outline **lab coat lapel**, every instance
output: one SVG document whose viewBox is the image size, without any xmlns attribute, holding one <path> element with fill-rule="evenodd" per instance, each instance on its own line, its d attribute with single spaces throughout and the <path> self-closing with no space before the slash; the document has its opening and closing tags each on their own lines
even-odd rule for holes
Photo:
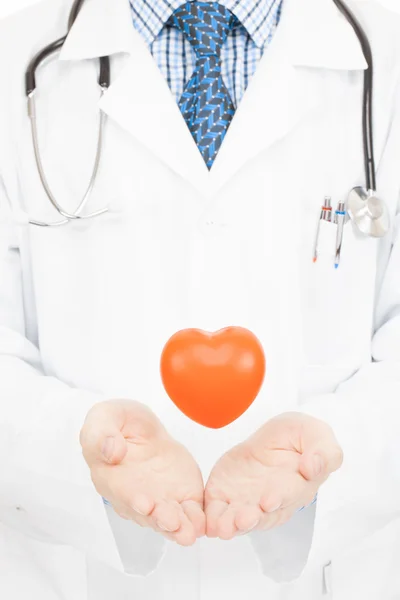
<svg viewBox="0 0 400 600">
<path fill-rule="evenodd" d="M 71 60 L 90 59 L 106 55 L 111 56 L 112 71 L 110 88 L 105 92 L 100 102 L 100 109 L 121 127 L 127 131 L 157 157 L 182 177 L 188 181 L 203 195 L 207 195 L 210 183 L 209 172 L 182 116 L 175 99 L 142 37 L 133 26 L 128 0 L 86 0 L 60 54 L 60 60 Z M 126 65 L 119 74 L 115 75 L 115 61 L 122 60 L 121 55 L 126 55 Z"/>
<path fill-rule="evenodd" d="M 207 194 L 209 183 L 209 172 L 193 139 L 166 81 L 157 66 L 146 45 L 139 38 L 135 31 L 135 47 L 129 60 L 122 72 L 103 96 L 99 107 L 123 128 L 129 132 L 159 159 L 188 181 L 203 194 Z"/>
<path fill-rule="evenodd" d="M 211 171 L 212 188 L 215 192 L 250 160 L 268 149 L 291 132 L 299 122 L 311 114 L 322 103 L 324 90 L 322 69 L 349 70 L 362 70 L 367 66 L 358 40 L 353 30 L 331 0 L 284 0 L 281 20 L 271 44 L 264 54 L 237 110 Z"/>
<path fill-rule="evenodd" d="M 290 62 L 289 58 L 285 53 L 284 40 L 278 38 L 263 57 L 253 78 L 250 83 L 238 108 L 224 140 L 223 144 L 211 171 L 212 186 L 215 192 L 220 187 L 251 159 L 271 147 L 290 132 L 300 120 L 306 116 L 319 102 L 317 80 L 309 73 L 300 73 Z"/>
</svg>

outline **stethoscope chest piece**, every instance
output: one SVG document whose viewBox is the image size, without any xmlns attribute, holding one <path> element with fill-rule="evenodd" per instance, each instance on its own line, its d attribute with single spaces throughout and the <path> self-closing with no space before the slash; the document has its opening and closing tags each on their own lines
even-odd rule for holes
<svg viewBox="0 0 400 600">
<path fill-rule="evenodd" d="M 357 187 L 352 189 L 349 195 L 347 203 L 347 211 L 350 218 L 360 232 L 367 236 L 378 238 L 384 237 L 390 229 L 390 217 L 388 209 L 386 205 L 373 191 L 361 187 Z"/>
</svg>

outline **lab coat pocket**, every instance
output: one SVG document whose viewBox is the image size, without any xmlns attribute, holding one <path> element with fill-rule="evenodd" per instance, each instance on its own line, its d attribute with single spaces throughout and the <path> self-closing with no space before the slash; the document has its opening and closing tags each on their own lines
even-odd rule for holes
<svg viewBox="0 0 400 600">
<path fill-rule="evenodd" d="M 321 221 L 318 239 L 317 256 L 305 256 L 303 297 L 304 333 L 304 349 L 307 365 L 327 365 L 338 366 L 351 363 L 359 364 L 361 360 L 367 358 L 370 349 L 375 281 L 377 240 L 366 237 L 359 233 L 349 220 L 344 226 L 339 265 L 335 263 L 337 225 L 327 221 Z"/>
</svg>

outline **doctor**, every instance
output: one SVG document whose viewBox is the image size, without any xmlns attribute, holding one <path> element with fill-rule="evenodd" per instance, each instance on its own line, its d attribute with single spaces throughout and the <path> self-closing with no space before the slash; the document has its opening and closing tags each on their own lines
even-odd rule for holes
<svg viewBox="0 0 400 600">
<path fill-rule="evenodd" d="M 394 599 L 400 595 L 400 494 L 398 425 L 400 413 L 400 35 L 399 21 L 371 2 L 353 6 L 372 47 L 375 68 L 373 127 L 378 189 L 390 216 L 390 229 L 382 239 L 361 234 L 351 220 L 345 223 L 339 268 L 334 269 L 336 225 L 328 220 L 320 230 L 317 262 L 313 262 L 316 226 L 325 197 L 330 196 L 334 210 L 354 186 L 364 185 L 361 111 L 363 78 L 368 66 L 355 32 L 331 0 L 223 0 L 202 6 L 157 0 L 85 0 L 59 55 L 41 64 L 36 73 L 36 133 L 45 178 L 39 174 L 26 107 L 24 75 L 31 58 L 45 46 L 64 35 L 71 5 L 61 0 L 46 0 L 1 23 L 0 181 L 0 596 L 12 600 L 28 597 L 43 600 L 221 600 L 253 600 Z M 178 330 L 192 327 L 213 331 L 231 324 L 248 328 L 262 341 L 267 360 L 267 376 L 258 398 L 240 418 L 222 429 L 210 430 L 185 417 L 168 398 L 159 375 L 160 354 L 167 339 Z M 93 171 L 99 116 L 105 121 L 98 174 L 82 215 L 109 210 L 91 219 L 73 219 Z M 101 96 L 97 85 L 99 57 L 110 56 L 111 83 Z M 63 218 L 49 200 L 49 189 L 62 207 Z M 34 225 L 68 220 L 56 228 Z"/>
</svg>

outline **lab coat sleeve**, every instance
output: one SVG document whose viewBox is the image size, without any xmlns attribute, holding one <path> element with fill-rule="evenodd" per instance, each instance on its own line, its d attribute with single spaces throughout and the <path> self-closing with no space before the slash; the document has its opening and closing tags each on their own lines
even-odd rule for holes
<svg viewBox="0 0 400 600">
<path fill-rule="evenodd" d="M 389 524 L 400 515 L 400 249 L 400 173 L 399 169 L 400 151 L 400 93 L 398 95 L 394 117 L 378 172 L 380 192 L 383 198 L 399 199 L 391 238 L 382 240 L 378 259 L 376 300 L 370 362 L 364 365 L 351 377 L 340 384 L 334 393 L 315 395 L 302 404 L 300 410 L 330 424 L 344 453 L 344 465 L 320 488 L 316 505 L 296 514 L 290 522 L 269 532 L 256 532 L 249 535 L 264 574 L 277 581 L 283 582 L 295 579 L 301 575 L 309 560 L 314 559 L 323 564 L 328 564 L 333 557 L 351 545 L 359 543 L 368 536 Z"/>
<path fill-rule="evenodd" d="M 33 538 L 51 543 L 69 545 L 114 568 L 132 575 L 145 576 L 156 568 L 164 553 L 165 540 L 154 532 L 124 521 L 105 508 L 91 481 L 89 470 L 83 458 L 79 441 L 79 434 L 87 413 L 92 406 L 105 398 L 89 390 L 75 389 L 44 373 L 38 346 L 26 337 L 27 321 L 25 312 L 21 260 L 18 245 L 18 227 L 13 226 L 4 181 L 0 178 L 0 520 L 2 524 Z M 119 551 L 119 542 L 124 540 L 124 530 L 129 538 L 128 568 Z"/>
</svg>

